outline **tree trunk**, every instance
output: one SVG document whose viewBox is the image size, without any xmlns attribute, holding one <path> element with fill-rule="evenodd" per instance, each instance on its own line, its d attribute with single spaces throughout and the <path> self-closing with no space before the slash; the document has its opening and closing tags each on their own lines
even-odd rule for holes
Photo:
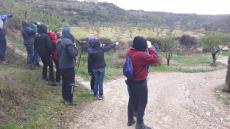
<svg viewBox="0 0 230 129">
<path fill-rule="evenodd" d="M 213 58 L 212 65 L 215 66 L 216 66 L 216 54 L 214 53 L 212 53 L 212 60 Z"/>
<path fill-rule="evenodd" d="M 226 92 L 230 93 L 230 57 L 229 55 L 228 64 L 228 65 L 226 77 Z"/>
<path fill-rule="evenodd" d="M 170 66 L 170 60 L 171 59 L 167 58 L 167 65 Z"/>
</svg>

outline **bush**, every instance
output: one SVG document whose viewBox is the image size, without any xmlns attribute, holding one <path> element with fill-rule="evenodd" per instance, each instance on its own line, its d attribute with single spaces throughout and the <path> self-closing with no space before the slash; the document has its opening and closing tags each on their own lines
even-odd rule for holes
<svg viewBox="0 0 230 129">
<path fill-rule="evenodd" d="M 190 47 L 197 45 L 198 43 L 196 39 L 195 38 L 188 35 L 182 35 L 180 39 L 179 40 L 180 45 L 184 46 L 188 48 L 192 48 Z"/>
</svg>

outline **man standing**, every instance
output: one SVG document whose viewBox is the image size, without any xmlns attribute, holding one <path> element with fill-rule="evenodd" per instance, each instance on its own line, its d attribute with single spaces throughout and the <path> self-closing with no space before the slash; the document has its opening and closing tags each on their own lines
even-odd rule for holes
<svg viewBox="0 0 230 129">
<path fill-rule="evenodd" d="M 66 27 L 65 27 L 62 32 L 62 37 L 59 41 L 57 47 L 59 66 L 61 72 L 62 82 L 62 94 L 64 101 L 65 104 L 70 105 L 74 105 L 73 100 L 73 94 L 75 83 L 75 73 L 76 57 L 78 54 L 77 48 L 76 48 L 74 44 L 74 40 L 75 40 L 73 36 L 70 32 L 70 28 Z"/>
<path fill-rule="evenodd" d="M 126 80 L 128 87 L 129 96 L 128 109 L 128 126 L 130 126 L 134 124 L 135 123 L 134 116 L 135 104 L 137 104 L 137 120 L 136 129 L 151 129 L 151 128 L 145 125 L 143 119 L 145 110 L 147 103 L 148 93 L 147 82 L 146 77 L 147 79 L 147 69 L 148 65 L 155 63 L 157 63 L 157 55 L 154 51 L 152 47 L 151 42 L 146 43 L 148 42 L 142 37 L 138 36 L 134 38 L 133 43 L 133 48 L 129 49 L 125 57 L 129 56 L 131 58 L 134 71 L 134 77 L 131 79 Z M 149 54 L 146 53 L 147 47 L 148 47 Z"/>
<path fill-rule="evenodd" d="M 34 47 L 34 40 L 36 33 L 37 29 L 36 31 L 35 27 L 33 27 L 32 23 L 28 23 L 27 21 L 22 21 L 22 27 L 21 31 L 24 41 L 24 46 L 26 47 L 27 55 L 27 65 L 28 65 L 30 69 L 34 69 L 34 50 L 35 52 Z"/>
</svg>

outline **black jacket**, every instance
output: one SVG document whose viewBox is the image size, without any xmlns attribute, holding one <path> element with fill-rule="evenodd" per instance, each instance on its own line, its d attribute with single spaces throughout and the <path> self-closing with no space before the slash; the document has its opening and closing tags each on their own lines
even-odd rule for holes
<svg viewBox="0 0 230 129">
<path fill-rule="evenodd" d="M 24 23 L 23 22 L 21 31 L 24 41 L 25 46 L 27 43 L 29 45 L 34 43 L 34 39 L 36 32 L 36 30 L 31 27 L 29 23 Z"/>
<path fill-rule="evenodd" d="M 40 25 L 38 31 L 38 33 L 35 38 L 35 44 L 34 42 L 35 48 L 38 52 L 41 57 L 44 57 L 51 56 L 52 48 L 52 43 L 50 37 L 48 35 L 47 31 L 47 27 L 44 25 Z"/>
<path fill-rule="evenodd" d="M 93 69 L 105 68 L 106 66 L 105 60 L 104 57 L 104 52 L 108 51 L 116 46 L 115 44 L 112 44 L 105 47 L 100 47 L 100 43 L 99 45 L 97 44 L 96 44 L 91 48 L 93 49 L 88 50 L 88 72 L 92 72 Z"/>
</svg>

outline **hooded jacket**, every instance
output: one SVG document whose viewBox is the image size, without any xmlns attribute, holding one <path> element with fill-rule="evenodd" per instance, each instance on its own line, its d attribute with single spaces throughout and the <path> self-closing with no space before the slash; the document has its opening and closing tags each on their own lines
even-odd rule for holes
<svg viewBox="0 0 230 129">
<path fill-rule="evenodd" d="M 35 38 L 35 44 L 34 42 L 35 48 L 38 52 L 41 57 L 44 57 L 51 56 L 52 50 L 52 45 L 49 35 L 48 37 L 47 28 L 45 25 L 39 25 L 38 29 L 38 33 Z"/>
<path fill-rule="evenodd" d="M 59 64 L 59 68 L 62 69 L 73 68 L 76 64 L 76 57 L 78 54 L 77 48 L 74 45 L 74 37 L 71 35 L 70 30 L 70 29 L 66 27 L 66 28 L 63 29 L 62 33 L 62 37 L 59 41 L 57 47 L 57 51 L 59 59 L 58 58 Z"/>
<path fill-rule="evenodd" d="M 21 30 L 22 36 L 24 40 L 24 44 L 26 45 L 30 45 L 34 43 L 35 33 L 36 35 L 36 30 L 33 26 L 32 23 L 28 23 L 24 22 L 22 24 L 22 29 Z"/>
<path fill-rule="evenodd" d="M 127 53 L 125 57 L 130 56 L 130 58 L 131 58 L 134 70 L 134 76 L 133 80 L 136 81 L 141 81 L 146 80 L 147 75 L 148 71 L 147 66 L 151 64 L 157 63 L 157 55 L 153 49 L 151 48 L 148 49 L 149 53 L 148 55 L 146 52 L 147 44 L 145 39 L 141 37 L 136 37 L 133 42 L 133 48 L 130 48 Z"/>
<path fill-rule="evenodd" d="M 100 46 L 100 42 L 97 40 L 96 40 L 92 43 L 91 44 L 91 49 L 88 49 L 88 71 L 90 72 L 95 69 L 105 68 L 106 66 L 105 60 L 104 57 L 104 52 L 108 51 L 115 47 L 117 45 L 113 44 L 103 47 Z"/>
</svg>

